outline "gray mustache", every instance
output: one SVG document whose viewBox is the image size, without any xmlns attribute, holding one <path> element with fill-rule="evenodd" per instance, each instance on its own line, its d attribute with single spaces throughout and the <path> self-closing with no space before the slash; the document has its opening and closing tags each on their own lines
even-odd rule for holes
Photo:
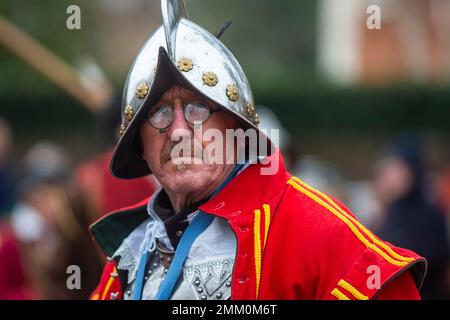
<svg viewBox="0 0 450 320">
<path fill-rule="evenodd" d="M 197 155 L 204 156 L 204 149 L 201 143 L 193 138 L 189 139 L 183 138 L 181 141 L 169 141 L 165 144 L 161 153 L 161 163 L 165 163 L 171 159 L 173 154 L 173 150 L 176 148 L 183 151 L 190 150 L 190 154 L 182 154 L 182 156 L 192 156 Z M 177 154 L 177 156 L 181 156 L 181 154 Z"/>
</svg>

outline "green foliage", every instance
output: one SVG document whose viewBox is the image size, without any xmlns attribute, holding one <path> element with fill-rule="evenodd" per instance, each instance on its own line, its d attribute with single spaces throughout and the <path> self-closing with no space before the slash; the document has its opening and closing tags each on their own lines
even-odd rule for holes
<svg viewBox="0 0 450 320">
<path fill-rule="evenodd" d="M 272 108 L 278 115 L 288 129 L 297 134 L 304 132 L 315 133 L 361 133 L 382 134 L 409 129 L 436 132 L 448 135 L 450 131 L 448 120 L 450 116 L 450 87 L 417 87 L 411 86 L 383 88 L 362 88 L 340 89 L 331 87 L 317 86 L 305 89 L 301 88 L 278 87 L 271 91 L 260 91 L 256 93 L 259 102 Z"/>
<path fill-rule="evenodd" d="M 51 51 L 71 64 L 82 54 L 91 53 L 95 35 L 93 1 L 83 0 L 41 0 L 37 1 L 23 0 L 1 0 L 0 5 L 0 14 L 43 45 Z M 0 93 L 51 93 L 56 92 L 56 87 L 24 62 L 15 56 L 0 44 Z M 82 30 L 67 30 L 66 23 L 67 15 L 66 10 L 70 4 L 79 5 L 82 9 Z"/>
</svg>

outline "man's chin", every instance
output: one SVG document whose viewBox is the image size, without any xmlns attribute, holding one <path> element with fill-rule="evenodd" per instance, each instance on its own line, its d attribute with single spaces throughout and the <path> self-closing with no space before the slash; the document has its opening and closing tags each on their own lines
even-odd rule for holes
<svg viewBox="0 0 450 320">
<path fill-rule="evenodd" d="M 200 190 L 202 190 L 211 183 L 211 172 L 204 169 L 200 169 L 199 166 L 190 165 L 185 168 L 180 168 L 176 169 L 172 168 L 169 172 L 166 173 L 160 182 L 163 187 L 167 188 L 173 192 L 184 193 L 190 193 L 197 192 Z"/>
</svg>

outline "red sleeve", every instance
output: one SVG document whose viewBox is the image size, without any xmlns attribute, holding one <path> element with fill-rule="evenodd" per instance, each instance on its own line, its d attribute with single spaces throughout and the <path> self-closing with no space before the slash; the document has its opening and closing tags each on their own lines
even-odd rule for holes
<svg viewBox="0 0 450 320">
<path fill-rule="evenodd" d="M 383 288 L 379 292 L 375 298 L 375 300 L 421 300 L 421 297 L 412 277 L 410 272 L 406 271 L 390 282 Z"/>
</svg>

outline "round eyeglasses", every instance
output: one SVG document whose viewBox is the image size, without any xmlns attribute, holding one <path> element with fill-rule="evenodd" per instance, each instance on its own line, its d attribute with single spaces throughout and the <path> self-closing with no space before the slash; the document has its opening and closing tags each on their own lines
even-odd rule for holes
<svg viewBox="0 0 450 320">
<path fill-rule="evenodd" d="M 184 110 L 183 108 L 184 116 L 186 122 L 193 126 L 198 125 L 204 124 L 209 118 L 213 114 L 222 110 L 218 109 L 213 109 L 209 107 L 204 103 L 200 102 L 191 102 L 184 104 Z M 156 108 L 150 111 L 147 118 L 152 127 L 159 130 L 163 132 L 168 129 L 171 125 L 173 121 L 174 115 L 174 110 L 172 104 L 168 104 Z"/>
</svg>

